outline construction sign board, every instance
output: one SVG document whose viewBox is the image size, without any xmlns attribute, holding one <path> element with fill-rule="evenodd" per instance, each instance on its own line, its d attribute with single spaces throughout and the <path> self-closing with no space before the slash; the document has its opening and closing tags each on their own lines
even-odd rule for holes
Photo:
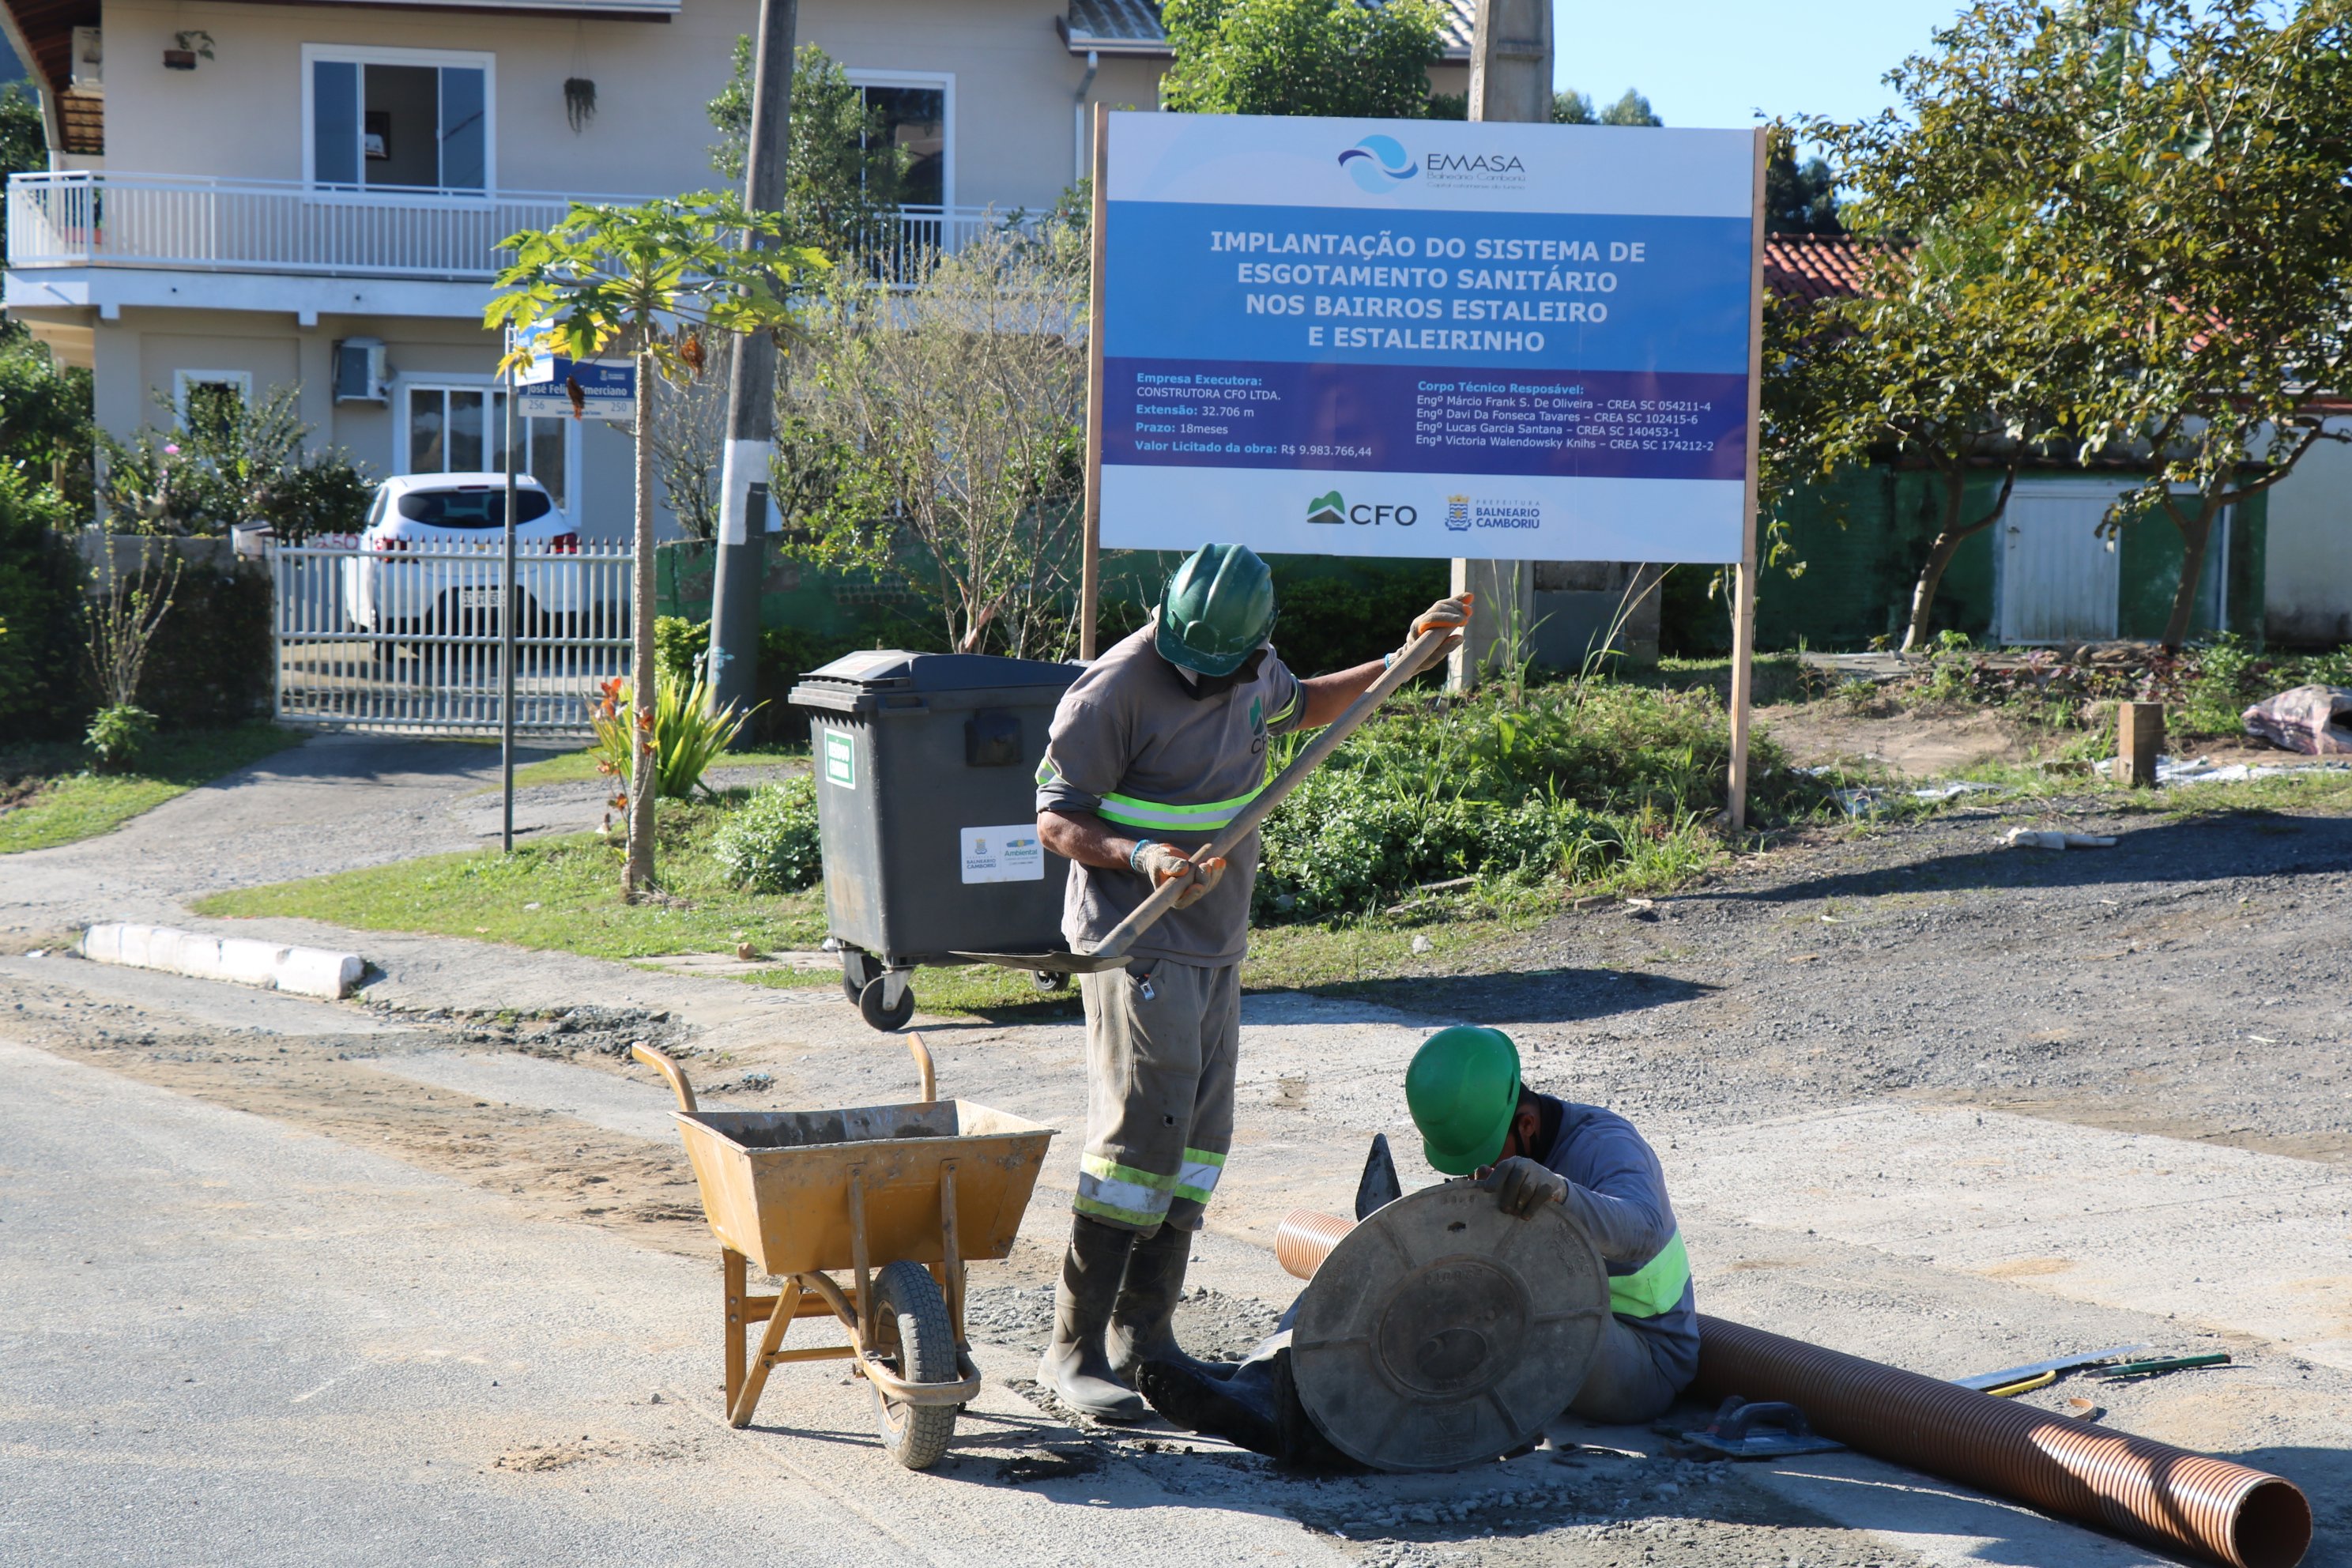
<svg viewBox="0 0 2352 1568">
<path fill-rule="evenodd" d="M 1749 527 L 1759 230 L 1757 132 L 1117 112 L 1108 116 L 1100 259 L 1100 546 L 1189 552 L 1206 539 L 1234 539 L 1263 552 L 1367 556 L 1691 563 L 1739 563 Z"/>
</svg>

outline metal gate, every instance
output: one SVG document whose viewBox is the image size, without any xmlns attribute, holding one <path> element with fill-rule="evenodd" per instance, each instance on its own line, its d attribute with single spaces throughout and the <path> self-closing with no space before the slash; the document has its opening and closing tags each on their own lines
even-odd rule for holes
<svg viewBox="0 0 2352 1568">
<path fill-rule="evenodd" d="M 513 582 L 507 581 L 502 542 L 372 549 L 343 536 L 331 541 L 271 547 L 277 715 L 286 724 L 426 734 L 497 735 L 500 731 L 502 614 L 512 613 L 515 637 L 515 730 L 520 735 L 571 738 L 589 734 L 588 706 L 603 680 L 629 675 L 632 552 L 626 546 L 518 544 Z"/>
</svg>

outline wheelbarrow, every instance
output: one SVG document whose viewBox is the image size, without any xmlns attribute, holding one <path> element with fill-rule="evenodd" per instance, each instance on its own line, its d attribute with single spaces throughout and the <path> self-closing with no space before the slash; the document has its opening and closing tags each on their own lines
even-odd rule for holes
<svg viewBox="0 0 2352 1568">
<path fill-rule="evenodd" d="M 803 1111 L 701 1110 L 682 1068 L 665 1054 L 639 1044 L 633 1055 L 665 1077 L 680 1102 L 676 1118 L 723 1262 L 725 1397 L 730 1425 L 750 1425 L 772 1368 L 784 1363 L 844 1359 L 869 1384 L 883 1447 L 909 1469 L 928 1468 L 945 1453 L 958 1414 L 982 1384 L 964 1332 L 967 1260 L 1008 1255 L 1054 1131 L 972 1102 L 937 1100 L 933 1062 L 919 1035 L 908 1037 L 922 1086 L 920 1102 Z M 793 1321 L 830 1317 L 841 1323 L 847 1343 L 784 1348 Z M 746 1281 L 751 1267 L 784 1281 L 777 1295 L 751 1295 Z M 747 1353 L 747 1334 L 765 1323 L 756 1352 Z"/>
</svg>

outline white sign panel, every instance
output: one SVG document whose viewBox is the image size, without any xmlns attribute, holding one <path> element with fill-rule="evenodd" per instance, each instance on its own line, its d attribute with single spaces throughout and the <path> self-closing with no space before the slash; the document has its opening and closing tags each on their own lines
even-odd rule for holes
<svg viewBox="0 0 2352 1568">
<path fill-rule="evenodd" d="M 1741 558 L 1749 458 L 1748 381 L 1754 272 L 1754 132 L 1121 112 L 1109 116 L 1107 183 L 1101 542 L 1107 547 L 1190 551 L 1208 538 L 1234 539 L 1262 551 L 1352 555 L 1723 563 Z"/>
<path fill-rule="evenodd" d="M 965 827 L 961 830 L 961 881 L 965 884 L 1042 880 L 1045 875 L 1045 856 L 1034 821 L 999 826 Z"/>
</svg>

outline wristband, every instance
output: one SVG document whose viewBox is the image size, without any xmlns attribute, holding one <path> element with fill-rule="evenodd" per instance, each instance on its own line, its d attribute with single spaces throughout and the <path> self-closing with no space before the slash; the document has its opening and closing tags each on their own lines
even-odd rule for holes
<svg viewBox="0 0 2352 1568">
<path fill-rule="evenodd" d="M 1383 669 L 1385 670 L 1392 668 L 1398 656 L 1398 650 L 1393 650 L 1384 656 L 1383 664 Z"/>
<path fill-rule="evenodd" d="M 1140 858 L 1145 850 L 1152 847 L 1160 841 L 1144 839 L 1137 842 L 1129 856 L 1129 868 L 1141 875 L 1143 869 L 1140 864 Z"/>
</svg>

